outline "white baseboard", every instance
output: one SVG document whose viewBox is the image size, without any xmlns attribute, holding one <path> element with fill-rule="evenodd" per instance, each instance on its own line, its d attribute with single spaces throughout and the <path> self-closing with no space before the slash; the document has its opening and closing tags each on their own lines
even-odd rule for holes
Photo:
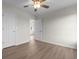
<svg viewBox="0 0 79 59">
<path fill-rule="evenodd" d="M 57 45 L 69 48 L 77 49 L 77 47 L 65 44 L 53 42 L 51 42 L 44 40 L 38 40 L 40 41 L 47 42 L 48 43 Z"/>
<path fill-rule="evenodd" d="M 18 42 L 17 42 L 14 44 L 10 43 L 6 43 L 2 45 L 2 49 L 13 46 L 16 46 L 29 42 L 29 39 L 28 41 Z"/>
<path fill-rule="evenodd" d="M 17 41 L 16 46 L 19 45 L 29 42 L 29 39 L 28 41 L 18 42 Z"/>
</svg>

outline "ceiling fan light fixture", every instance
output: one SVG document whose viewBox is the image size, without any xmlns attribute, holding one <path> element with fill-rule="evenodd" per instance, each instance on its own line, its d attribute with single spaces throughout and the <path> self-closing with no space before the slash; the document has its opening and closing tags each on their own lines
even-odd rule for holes
<svg viewBox="0 0 79 59">
<path fill-rule="evenodd" d="M 34 8 L 40 8 L 40 3 L 41 2 L 38 1 L 34 2 Z"/>
<path fill-rule="evenodd" d="M 47 9 L 48 7 L 49 9 L 49 6 L 41 3 L 47 0 L 32 0 L 32 4 L 31 5 L 34 9 L 35 13 L 38 9 L 38 8 L 42 7 Z M 29 5 L 25 5 L 24 8 L 27 7 L 29 7 Z"/>
</svg>

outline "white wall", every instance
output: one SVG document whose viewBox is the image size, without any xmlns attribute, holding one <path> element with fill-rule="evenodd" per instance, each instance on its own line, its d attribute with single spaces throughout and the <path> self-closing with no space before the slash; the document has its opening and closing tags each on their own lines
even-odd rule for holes
<svg viewBox="0 0 79 59">
<path fill-rule="evenodd" d="M 69 7 L 59 10 L 56 11 L 51 14 L 50 12 L 50 16 L 49 16 L 45 18 L 43 18 L 43 41 L 44 41 L 55 44 L 65 46 L 65 47 L 76 48 L 77 41 L 76 36 L 76 20 L 77 22 L 76 17 L 76 7 L 72 6 L 74 7 Z"/>
<path fill-rule="evenodd" d="M 28 41 L 29 39 L 29 28 L 30 30 L 29 23 L 30 25 L 29 20 L 31 16 L 28 15 L 30 14 L 26 14 L 28 13 L 21 11 L 23 10 L 18 9 L 15 7 L 7 4 L 3 4 L 2 8 L 3 6 L 3 15 L 2 19 L 3 17 L 2 21 L 3 25 L 2 23 L 3 31 L 2 33 L 3 37 L 2 41 L 3 45 L 2 43 L 3 47 L 3 48 L 11 46 L 20 44 Z"/>
<path fill-rule="evenodd" d="M 19 11 L 15 12 L 17 13 L 16 18 L 17 19 L 16 22 L 16 44 L 19 44 L 27 42 L 30 40 L 30 20 L 31 16 L 26 13 L 25 15 L 22 11 L 20 12 L 21 11 L 17 12 Z"/>
</svg>

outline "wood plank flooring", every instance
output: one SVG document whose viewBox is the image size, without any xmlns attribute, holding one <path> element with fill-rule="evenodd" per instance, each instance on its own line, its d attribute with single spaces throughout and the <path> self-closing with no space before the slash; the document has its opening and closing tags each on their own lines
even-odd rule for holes
<svg viewBox="0 0 79 59">
<path fill-rule="evenodd" d="M 56 45 L 51 44 L 44 42 L 39 41 L 37 40 L 33 40 L 35 41 L 31 41 L 27 43 L 17 46 L 7 48 L 3 49 L 3 57 L 2 55 L 3 58 L 1 59 L 76 59 L 77 56 L 76 55 L 77 50 L 75 49 L 68 48 Z"/>
</svg>

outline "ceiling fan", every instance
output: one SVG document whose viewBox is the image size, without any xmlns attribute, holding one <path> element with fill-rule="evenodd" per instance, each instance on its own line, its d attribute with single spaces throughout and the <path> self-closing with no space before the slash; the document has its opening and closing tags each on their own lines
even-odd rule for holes
<svg viewBox="0 0 79 59">
<path fill-rule="evenodd" d="M 34 11 L 36 12 L 38 8 L 42 7 L 45 8 L 49 8 L 49 6 L 44 4 L 41 4 L 47 0 L 32 0 L 33 4 L 30 5 L 34 7 Z M 31 6 L 28 4 L 29 5 L 24 5 L 24 8 L 27 7 Z"/>
</svg>

